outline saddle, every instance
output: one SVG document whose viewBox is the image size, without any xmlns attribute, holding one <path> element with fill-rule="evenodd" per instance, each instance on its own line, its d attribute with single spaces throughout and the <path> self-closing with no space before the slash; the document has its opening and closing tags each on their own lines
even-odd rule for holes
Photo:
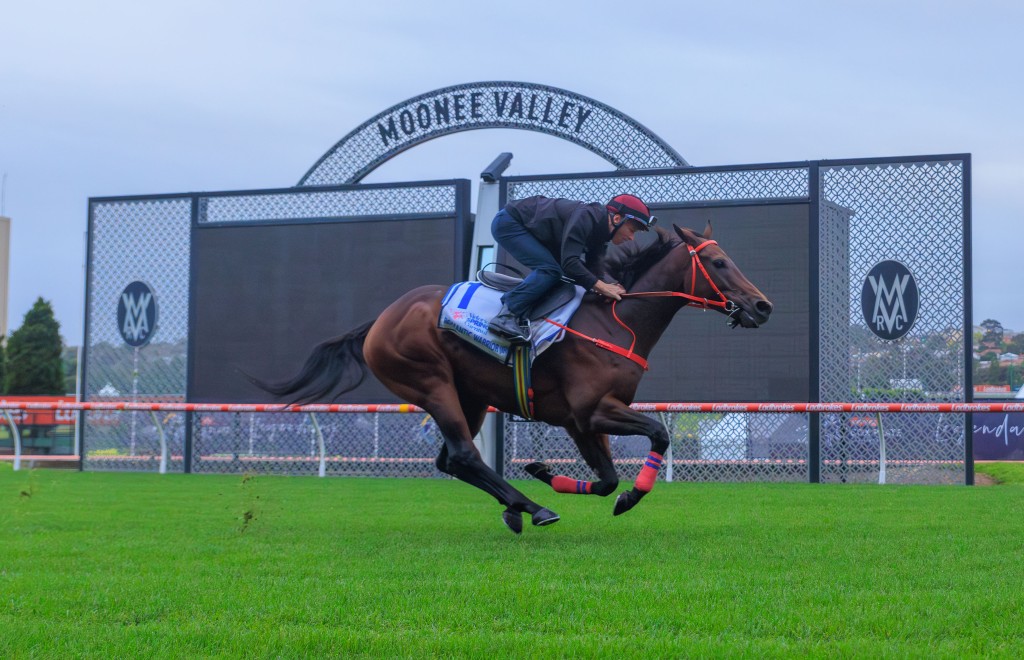
<svg viewBox="0 0 1024 660">
<path fill-rule="evenodd" d="M 550 316 L 554 311 L 573 300 L 576 294 L 576 285 L 564 279 L 556 285 L 535 305 L 530 315 L 531 323 Z M 523 278 L 503 274 L 489 271 L 478 271 L 477 276 L 479 281 L 487 287 L 503 293 L 512 290 L 522 282 Z"/>
</svg>

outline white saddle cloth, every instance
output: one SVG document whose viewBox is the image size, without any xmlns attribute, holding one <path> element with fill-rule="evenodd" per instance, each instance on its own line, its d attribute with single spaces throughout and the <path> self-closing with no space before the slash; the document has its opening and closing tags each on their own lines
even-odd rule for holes
<svg viewBox="0 0 1024 660">
<path fill-rule="evenodd" d="M 486 353 L 503 362 L 507 362 L 510 344 L 509 340 L 488 331 L 488 322 L 502 310 L 501 292 L 487 287 L 479 282 L 462 282 L 451 286 L 444 296 L 438 323 L 439 328 L 451 331 Z M 532 322 L 530 339 L 533 347 L 531 355 L 534 359 L 550 346 L 564 338 L 565 330 L 542 320 Z M 572 300 L 547 316 L 551 319 L 566 326 L 580 305 L 585 291 L 581 286 L 575 286 L 575 294 Z"/>
</svg>

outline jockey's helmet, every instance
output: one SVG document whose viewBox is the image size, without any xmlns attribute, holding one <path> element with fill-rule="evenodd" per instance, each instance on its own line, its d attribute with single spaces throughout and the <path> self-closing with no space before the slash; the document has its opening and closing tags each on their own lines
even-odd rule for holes
<svg viewBox="0 0 1024 660">
<path fill-rule="evenodd" d="M 621 215 L 626 219 L 630 219 L 639 223 L 643 229 L 648 230 L 656 224 L 657 218 L 651 214 L 647 205 L 637 197 L 629 194 L 621 194 L 612 198 L 606 206 L 610 212 Z"/>
</svg>

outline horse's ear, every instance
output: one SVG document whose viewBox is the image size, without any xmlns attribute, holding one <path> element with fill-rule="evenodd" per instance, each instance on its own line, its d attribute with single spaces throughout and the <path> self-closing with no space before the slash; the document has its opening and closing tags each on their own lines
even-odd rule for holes
<svg viewBox="0 0 1024 660">
<path fill-rule="evenodd" d="M 673 223 L 673 228 L 675 232 L 679 237 L 679 238 L 685 242 L 687 242 L 687 238 L 685 234 L 683 229 L 682 229 L 677 225 Z"/>
<path fill-rule="evenodd" d="M 712 239 L 712 227 L 711 220 L 709 219 L 703 232 L 703 237 L 706 239 Z"/>
</svg>

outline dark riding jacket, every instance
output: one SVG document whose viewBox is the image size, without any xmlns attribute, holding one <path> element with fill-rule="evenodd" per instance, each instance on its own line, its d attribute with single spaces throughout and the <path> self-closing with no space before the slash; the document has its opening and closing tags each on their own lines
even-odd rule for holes
<svg viewBox="0 0 1024 660">
<path fill-rule="evenodd" d="M 585 203 L 580 201 L 535 196 L 511 202 L 504 209 L 557 258 L 564 273 L 578 284 L 588 290 L 593 288 L 598 278 L 592 271 L 604 253 L 611 234 L 608 228 L 607 211 L 602 203 Z"/>
</svg>

